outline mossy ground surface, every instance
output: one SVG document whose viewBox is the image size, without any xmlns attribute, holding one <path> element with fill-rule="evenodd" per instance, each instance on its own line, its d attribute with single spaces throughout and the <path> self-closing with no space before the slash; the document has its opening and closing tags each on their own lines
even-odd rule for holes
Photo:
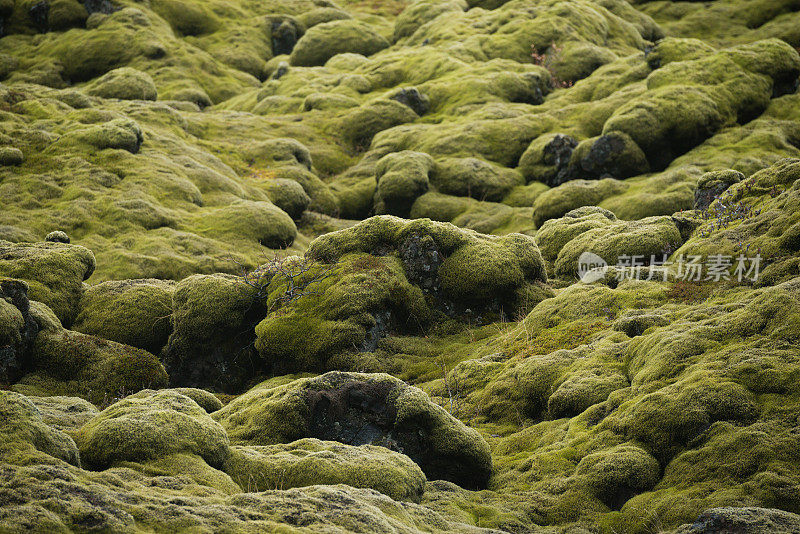
<svg viewBox="0 0 800 534">
<path fill-rule="evenodd" d="M 0 532 L 492 532 L 603 533 L 800 532 L 800 6 L 796 0 L 719 0 L 708 2 L 597 0 L 0 0 Z M 691 257 L 731 263 L 726 275 L 677 280 Z M 625 277 L 617 263 L 622 255 L 669 267 Z M 612 267 L 587 284 L 579 281 L 585 251 Z M 757 272 L 735 273 L 739 256 L 760 258 Z"/>
</svg>

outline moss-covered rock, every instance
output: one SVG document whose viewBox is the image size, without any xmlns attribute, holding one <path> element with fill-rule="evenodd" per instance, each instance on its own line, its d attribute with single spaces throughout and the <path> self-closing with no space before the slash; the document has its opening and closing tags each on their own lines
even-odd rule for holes
<svg viewBox="0 0 800 534">
<path fill-rule="evenodd" d="M 418 0 L 407 7 L 399 14 L 395 21 L 394 30 L 394 40 L 396 41 L 410 36 L 418 29 L 425 24 L 433 20 L 443 14 L 455 13 L 464 11 L 467 7 L 467 3 L 462 0 L 449 0 L 445 2 L 438 2 L 427 0 Z"/>
<path fill-rule="evenodd" d="M 29 300 L 27 295 L 28 287 L 24 282 L 17 280 L 0 278 L 0 383 L 9 384 L 15 382 L 30 365 L 32 344 L 39 331 L 40 327 L 31 313 Z"/>
<path fill-rule="evenodd" d="M 94 405 L 83 399 L 76 397 L 55 396 L 53 397 L 35 397 L 27 397 L 38 409 L 45 424 L 62 431 L 76 431 L 97 414 L 99 410 Z"/>
<path fill-rule="evenodd" d="M 24 157 L 23 153 L 20 149 L 12 147 L 2 147 L 0 150 L 0 165 L 7 166 L 16 166 L 21 165 L 24 161 Z"/>
<path fill-rule="evenodd" d="M 110 281 L 88 287 L 84 292 L 81 300 L 80 311 L 73 325 L 73 330 L 140 348 L 157 355 L 166 344 L 171 331 L 172 297 L 175 283 L 152 279 L 117 281 Z"/>
<path fill-rule="evenodd" d="M 46 235 L 44 240 L 48 242 L 54 242 L 68 244 L 70 243 L 70 239 L 67 233 L 57 230 L 52 232 L 51 232 Z"/>
<path fill-rule="evenodd" d="M 375 196 L 376 212 L 402 216 L 407 216 L 416 198 L 425 193 L 429 187 L 429 175 L 434 166 L 433 159 L 427 154 L 409 151 L 403 151 L 386 155 L 377 162 L 376 169 L 376 177 L 377 185 Z"/>
<path fill-rule="evenodd" d="M 744 534 L 770 531 L 777 532 L 783 531 L 788 532 L 800 529 L 800 517 L 796 514 L 777 509 L 770 509 L 754 507 L 724 507 L 711 509 L 703 512 L 694 523 L 684 525 L 676 531 L 680 534 L 704 534 L 718 531 L 722 529 L 735 530 Z"/>
<path fill-rule="evenodd" d="M 534 204 L 534 222 L 538 228 L 547 220 L 560 217 L 573 210 L 585 206 L 593 206 L 598 204 L 607 197 L 624 192 L 628 187 L 624 182 L 610 178 L 599 180 L 573 180 L 545 192 L 538 196 Z"/>
<path fill-rule="evenodd" d="M 68 326 L 72 323 L 78 312 L 83 290 L 83 283 L 95 270 L 95 258 L 91 251 L 81 246 L 49 242 L 41 243 L 18 243 L 0 242 L 0 275 L 25 280 L 29 287 L 28 294 L 31 299 L 41 301 L 53 309 L 61 322 Z"/>
<path fill-rule="evenodd" d="M 633 266 L 634 256 L 638 265 L 649 265 L 664 264 L 671 252 L 679 248 L 684 239 L 680 230 L 681 221 L 670 217 L 655 217 L 634 221 L 616 221 L 604 226 L 588 229 L 570 240 L 561 248 L 554 263 L 554 271 L 558 276 L 567 277 L 575 276 L 578 269 L 578 261 L 581 254 L 588 252 L 596 254 L 611 265 Z M 657 272 L 652 276 L 664 278 L 665 272 Z"/>
<path fill-rule="evenodd" d="M 491 164 L 476 158 L 444 159 L 438 162 L 432 180 L 438 190 L 443 193 L 460 196 L 469 196 L 480 200 L 499 201 L 504 198 L 513 187 L 525 184 L 522 178 L 516 171 Z"/>
<path fill-rule="evenodd" d="M 98 403 L 149 387 L 165 387 L 169 379 L 162 364 L 157 357 L 143 350 L 69 330 L 47 329 L 38 335 L 33 347 L 31 374 L 26 375 L 15 387 L 26 393 L 42 396 L 58 395 L 79 396 Z"/>
<path fill-rule="evenodd" d="M 353 252 L 373 252 L 387 246 L 399 251 L 410 282 L 424 286 L 439 287 L 443 297 L 462 304 L 490 307 L 493 301 L 502 307 L 511 303 L 512 307 L 519 304 L 515 298 L 526 285 L 547 281 L 538 247 L 532 238 L 517 233 L 504 236 L 489 236 L 459 229 L 449 224 L 437 223 L 427 220 L 406 221 L 395 217 L 382 216 L 371 218 L 351 228 L 320 237 L 310 245 L 308 254 L 324 261 L 333 261 L 345 254 Z"/>
<path fill-rule="evenodd" d="M 416 462 L 430 479 L 444 478 L 469 488 L 484 487 L 491 472 L 491 459 L 487 443 L 473 430 L 468 428 L 430 400 L 422 391 L 388 375 L 348 373 L 329 373 L 313 379 L 303 379 L 275 388 L 257 387 L 214 414 L 214 418 L 225 427 L 234 443 L 261 445 L 291 442 L 296 439 L 306 437 L 337 441 L 351 445 L 374 444 L 400 451 Z"/>
<path fill-rule="evenodd" d="M 797 180 L 800 175 L 800 159 L 784 159 L 775 164 L 730 187 L 702 213 L 696 215 L 694 220 L 699 226 L 690 239 L 678 250 L 676 254 L 708 256 L 715 254 L 729 255 L 733 257 L 752 255 L 752 250 L 768 260 L 764 263 L 774 263 L 774 274 L 763 280 L 768 283 L 783 281 L 779 272 L 791 273 L 791 266 L 788 271 L 778 267 L 798 250 L 796 235 L 798 212 L 793 207 L 798 195 Z"/>
<path fill-rule="evenodd" d="M 621 445 L 602 452 L 589 454 L 582 459 L 576 469 L 576 476 L 584 478 L 585 482 L 598 497 L 612 509 L 618 509 L 635 494 L 652 488 L 659 479 L 660 469 L 658 461 L 644 450 L 634 445 Z"/>
<path fill-rule="evenodd" d="M 368 147 L 374 136 L 380 132 L 399 125 L 415 121 L 419 116 L 409 107 L 395 100 L 387 99 L 377 99 L 352 110 L 343 117 L 341 127 L 345 138 L 362 150 Z"/>
<path fill-rule="evenodd" d="M 299 258 L 287 258 L 281 273 L 277 272 L 266 289 L 269 315 L 257 325 L 255 347 L 263 361 L 275 373 L 283 373 L 314 370 L 352 370 L 360 368 L 359 353 L 374 351 L 380 340 L 390 332 L 417 332 L 430 321 L 431 312 L 420 289 L 409 283 L 400 261 L 393 257 L 380 258 L 362 254 L 344 258 L 337 266 L 308 264 Z"/>
<path fill-rule="evenodd" d="M 371 445 L 354 446 L 310 438 L 306 438 L 291 443 L 265 446 L 235 446 L 231 448 L 231 454 L 224 468 L 238 484 L 247 491 L 262 491 L 274 489 L 286 489 L 323 484 L 328 485 L 345 484 L 353 487 L 374 489 L 396 500 L 419 502 L 424 491 L 426 479 L 419 466 L 406 456 L 382 447 Z"/>
<path fill-rule="evenodd" d="M 172 331 L 163 352 L 164 361 L 173 386 L 203 386 L 230 392 L 241 387 L 259 373 L 261 366 L 252 346 L 255 339 L 253 328 L 266 314 L 266 308 L 259 300 L 256 289 L 249 286 L 240 278 L 228 275 L 196 275 L 185 279 L 175 286 L 172 305 Z"/>
<path fill-rule="evenodd" d="M 117 462 L 126 461 L 140 462 L 178 453 L 186 453 L 201 456 L 210 466 L 222 466 L 229 455 L 229 440 L 223 428 L 209 417 L 205 410 L 188 397 L 171 390 L 159 391 L 145 390 L 120 400 L 104 410 L 83 426 L 75 436 L 84 463 L 95 468 L 106 468 Z"/>
<path fill-rule="evenodd" d="M 109 72 L 95 80 L 86 87 L 86 92 L 91 95 L 106 98 L 114 98 L 128 100 L 156 100 L 158 95 L 156 87 L 151 77 L 145 73 L 129 67 L 123 67 Z"/>
<path fill-rule="evenodd" d="M 698 182 L 695 194 L 695 201 L 694 208 L 701 210 L 707 209 L 713 201 L 721 195 L 731 186 L 743 180 L 744 176 L 741 172 L 730 169 L 729 170 L 709 172 L 703 175 Z"/>
<path fill-rule="evenodd" d="M 777 40 L 767 40 L 722 51 L 691 61 L 675 61 L 661 66 L 647 78 L 648 91 L 617 109 L 602 128 L 604 134 L 616 131 L 625 133 L 641 148 L 653 168 L 663 168 L 672 159 L 700 143 L 724 126 L 738 122 L 746 122 L 763 112 L 773 94 L 781 94 L 784 79 L 796 79 L 800 71 L 800 56 L 785 43 Z"/>
<path fill-rule="evenodd" d="M 193 225 L 199 233 L 217 237 L 229 236 L 235 239 L 245 239 L 268 248 L 281 249 L 289 247 L 293 242 L 297 235 L 296 227 L 291 217 L 284 211 L 270 202 L 239 200 L 227 205 L 212 209 L 198 217 Z"/>
<path fill-rule="evenodd" d="M 584 141 L 577 146 L 572 153 L 567 171 L 567 177 L 595 179 L 610 177 L 621 179 L 649 172 L 649 165 L 642 150 L 637 146 L 629 136 L 620 132 L 613 132 L 602 136 Z"/>
<path fill-rule="evenodd" d="M 0 446 L 0 458 L 5 462 L 11 463 L 20 462 L 29 462 L 35 458 L 32 453 L 38 451 L 51 457 L 77 466 L 81 466 L 78 450 L 73 439 L 66 434 L 46 424 L 36 406 L 26 397 L 20 394 L 8 391 L 0 391 L 0 433 L 4 437 Z M 55 463 L 52 459 L 48 462 L 39 458 L 39 463 Z"/>
<path fill-rule="evenodd" d="M 311 199 L 304 189 L 302 185 L 296 181 L 284 178 L 277 178 L 268 182 L 267 189 L 270 200 L 278 207 L 295 220 L 299 219 L 304 211 L 310 206 Z"/>
<path fill-rule="evenodd" d="M 533 141 L 521 156 L 518 168 L 527 181 L 534 180 L 552 186 L 556 186 L 566 181 L 567 168 L 573 151 L 578 143 L 572 136 L 554 133 L 540 136 Z"/>
<path fill-rule="evenodd" d="M 291 61 L 293 65 L 306 66 L 314 66 L 323 65 L 329 59 L 337 54 L 344 53 L 356 53 L 369 56 L 389 46 L 388 41 L 363 22 L 352 20 L 337 20 L 316 25 L 309 29 L 298 41 L 291 53 Z"/>
<path fill-rule="evenodd" d="M 81 143 L 100 150 L 107 149 L 122 149 L 134 154 L 138 152 L 144 140 L 143 132 L 137 123 L 129 119 L 114 119 L 108 122 L 77 130 L 63 137 L 59 142 L 66 144 Z"/>
<path fill-rule="evenodd" d="M 188 397 L 194 401 L 210 414 L 222 408 L 223 404 L 219 398 L 206 390 L 194 388 L 174 388 L 173 390 L 178 393 Z"/>
</svg>

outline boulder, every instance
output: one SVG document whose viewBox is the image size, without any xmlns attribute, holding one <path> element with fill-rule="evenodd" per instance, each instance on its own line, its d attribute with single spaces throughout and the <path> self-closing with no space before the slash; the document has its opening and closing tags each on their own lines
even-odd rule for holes
<svg viewBox="0 0 800 534">
<path fill-rule="evenodd" d="M 379 445 L 404 454 L 417 463 L 428 478 L 449 480 L 469 489 L 485 488 L 491 473 L 491 457 L 488 445 L 476 431 L 466 426 L 430 400 L 424 392 L 388 375 L 334 372 L 308 379 L 300 379 L 278 387 L 257 387 L 232 402 L 212 416 L 226 429 L 234 444 L 272 445 L 309 437 L 352 445 Z"/>
<path fill-rule="evenodd" d="M 299 66 L 322 66 L 333 56 L 343 53 L 356 53 L 368 56 L 388 47 L 390 43 L 368 25 L 360 21 L 348 19 L 322 23 L 312 27 L 299 39 L 291 51 L 291 64 Z"/>
<path fill-rule="evenodd" d="M 171 454 L 184 453 L 201 457 L 212 467 L 223 466 L 229 455 L 229 441 L 224 429 L 208 415 L 206 411 L 190 398 L 172 390 L 144 390 L 114 403 L 91 419 L 76 433 L 75 438 L 85 465 L 94 468 L 106 468 L 123 461 L 140 462 L 157 459 Z"/>
<path fill-rule="evenodd" d="M 398 501 L 419 502 L 424 491 L 426 479 L 419 466 L 406 456 L 383 447 L 366 444 L 357 446 L 311 438 L 306 438 L 291 443 L 262 446 L 233 446 L 224 470 L 247 492 L 264 491 L 278 488 L 282 490 L 322 484 L 328 485 L 345 484 L 353 487 L 374 489 Z"/>
</svg>

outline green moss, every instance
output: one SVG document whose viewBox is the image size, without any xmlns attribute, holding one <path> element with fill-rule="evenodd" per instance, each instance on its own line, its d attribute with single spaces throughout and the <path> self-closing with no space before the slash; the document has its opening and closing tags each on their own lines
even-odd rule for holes
<svg viewBox="0 0 800 534">
<path fill-rule="evenodd" d="M 87 9 L 77 0 L 53 0 L 50 4 L 47 16 L 47 23 L 50 31 L 63 31 L 72 28 L 79 28 L 84 26 L 88 17 Z"/>
<path fill-rule="evenodd" d="M 93 81 L 85 90 L 88 94 L 105 98 L 114 98 L 130 100 L 157 100 L 157 89 L 151 77 L 145 73 L 128 67 L 123 67 L 109 72 Z"/>
<path fill-rule="evenodd" d="M 596 205 L 606 198 L 622 193 L 628 188 L 627 183 L 611 178 L 599 180 L 573 180 L 545 192 L 538 196 L 534 204 L 534 222 L 537 227 L 542 225 L 545 221 L 563 216 L 567 213 L 577 208 Z"/>
<path fill-rule="evenodd" d="M 166 20 L 174 30 L 182 35 L 195 36 L 213 32 L 217 29 L 218 23 L 217 19 L 211 10 L 204 5 L 190 2 L 186 2 L 179 0 L 158 0 L 152 4 L 153 11 Z"/>
<path fill-rule="evenodd" d="M 347 109 L 359 106 L 358 100 L 349 96 L 332 93 L 312 93 L 305 98 L 303 102 L 303 111 L 321 110 L 324 111 L 328 110 Z"/>
<path fill-rule="evenodd" d="M 75 397 L 54 396 L 54 397 L 35 397 L 27 397 L 36 407 L 39 412 L 44 423 L 58 430 L 69 432 L 78 430 L 84 424 L 98 413 L 98 409 L 94 405 L 83 399 Z"/>
<path fill-rule="evenodd" d="M 590 454 L 582 458 L 576 469 L 575 475 L 584 479 L 591 491 L 612 509 L 617 509 L 635 493 L 641 492 L 652 488 L 659 479 L 660 467 L 656 459 L 640 448 L 634 445 L 621 445 L 604 451 Z"/>
<path fill-rule="evenodd" d="M 691 61 L 671 62 L 655 70 L 647 79 L 648 92 L 620 107 L 604 125 L 603 132 L 621 131 L 628 134 L 647 156 L 653 167 L 663 167 L 667 162 L 703 141 L 725 125 L 750 120 L 766 109 L 770 96 L 783 94 L 784 79 L 795 79 L 800 71 L 800 56 L 785 43 L 774 39 L 726 50 Z"/>
<path fill-rule="evenodd" d="M 620 369 L 613 366 L 599 366 L 574 372 L 563 382 L 554 391 L 547 401 L 548 412 L 553 418 L 568 417 L 579 415 L 589 408 L 606 400 L 612 392 L 626 388 L 629 384 L 627 377 L 622 373 Z"/>
<path fill-rule="evenodd" d="M 438 161 L 432 180 L 438 190 L 443 193 L 460 196 L 470 196 L 479 200 L 500 201 L 514 187 L 524 183 L 520 175 L 512 170 L 493 165 L 476 158 L 466 158 L 462 159 L 449 159 Z"/>
<path fill-rule="evenodd" d="M 316 265 L 303 275 L 289 263 L 286 267 L 299 274 L 292 280 L 281 274 L 274 276 L 267 290 L 270 314 L 256 326 L 255 348 L 274 372 L 289 372 L 315 370 L 348 369 L 353 365 L 334 357 L 340 353 L 348 351 L 367 352 L 374 350 L 379 338 L 388 330 L 417 331 L 428 322 L 431 314 L 420 289 L 410 284 L 399 261 L 393 258 L 377 258 L 364 254 L 345 258 L 338 267 Z M 288 291 L 295 291 L 300 296 L 294 301 L 282 302 Z"/>
<path fill-rule="evenodd" d="M 327 440 L 333 439 L 354 445 L 371 443 L 400 448 L 421 467 L 428 477 L 449 479 L 468 487 L 479 487 L 485 484 L 491 472 L 491 459 L 488 446 L 476 431 L 467 427 L 432 402 L 422 391 L 388 375 L 348 373 L 329 373 L 313 379 L 303 379 L 275 388 L 256 387 L 214 414 L 214 418 L 225 427 L 234 443 L 265 445 L 292 441 L 304 437 L 315 437 Z M 373 415 L 361 406 L 365 399 L 380 403 L 381 411 Z M 362 433 L 365 423 L 376 432 Z M 331 406 L 331 402 L 341 405 L 342 412 Z"/>
<path fill-rule="evenodd" d="M 311 202 L 311 198 L 306 193 L 302 185 L 296 181 L 284 178 L 278 178 L 267 182 L 267 190 L 271 201 L 282 210 L 295 220 L 299 219 L 304 211 L 308 208 Z"/>
<path fill-rule="evenodd" d="M 46 424 L 36 406 L 25 396 L 9 391 L 0 391 L 0 433 L 4 436 L 0 447 L 0 456 L 4 463 L 12 463 L 38 460 L 38 463 L 56 463 L 51 459 L 47 460 L 33 456 L 35 450 L 54 458 L 80 467 L 78 450 L 73 439 L 66 434 Z"/>
<path fill-rule="evenodd" d="M 615 215 L 609 211 L 595 206 L 586 206 L 569 211 L 562 218 L 546 220 L 536 232 L 536 241 L 544 259 L 548 262 L 552 273 L 552 265 L 565 245 L 581 234 L 592 229 L 609 227 L 617 219 Z"/>
<path fill-rule="evenodd" d="M 230 476 L 221 470 L 211 467 L 201 455 L 190 452 L 179 452 L 137 462 L 124 460 L 114 462 L 114 468 L 125 468 L 140 472 L 149 477 L 171 477 L 189 479 L 200 486 L 212 488 L 222 493 L 231 495 L 242 493 L 242 488 L 232 480 Z"/>
<path fill-rule="evenodd" d="M 0 150 L 0 165 L 7 166 L 14 166 L 21 165 L 24 161 L 24 156 L 21 150 L 11 147 L 2 147 Z"/>
<path fill-rule="evenodd" d="M 137 123 L 129 119 L 115 119 L 105 123 L 91 126 L 82 130 L 78 130 L 61 139 L 60 143 L 68 146 L 75 143 L 81 143 L 100 150 L 107 149 L 122 149 L 134 154 L 138 152 L 144 140 L 143 132 Z"/>
<path fill-rule="evenodd" d="M 360 488 L 371 488 L 399 501 L 419 502 L 425 487 L 425 476 L 418 466 L 406 456 L 381 447 L 370 445 L 353 446 L 307 438 L 283 445 L 233 447 L 225 469 L 247 491 L 263 491 L 275 489 L 286 489 L 323 484 L 329 485 L 342 484 Z"/>
<path fill-rule="evenodd" d="M 259 373 L 261 368 L 254 356 L 252 346 L 255 336 L 252 329 L 266 314 L 266 309 L 256 296 L 257 290 L 247 285 L 239 278 L 227 275 L 195 275 L 182 280 L 174 289 L 172 307 L 172 332 L 163 353 L 164 361 L 174 384 L 185 386 L 203 386 L 226 391 L 234 390 L 241 387 Z"/>
<path fill-rule="evenodd" d="M 625 183 L 628 187 L 624 193 L 602 200 L 598 205 L 613 212 L 621 219 L 634 220 L 653 216 L 678 214 L 683 211 L 692 209 L 697 180 L 701 176 L 699 168 L 677 166 L 661 173 L 644 175 L 626 180 Z"/>
<path fill-rule="evenodd" d="M 140 349 L 67 330 L 41 332 L 34 344 L 32 361 L 33 373 L 20 381 L 21 386 L 32 386 L 37 395 L 70 395 L 84 397 L 94 402 L 99 402 L 125 392 L 136 391 L 148 387 L 164 387 L 167 383 L 168 377 L 161 362 L 153 355 Z"/>
<path fill-rule="evenodd" d="M 683 238 L 675 220 L 670 217 L 654 217 L 635 221 L 619 221 L 586 230 L 570 240 L 561 248 L 554 263 L 554 272 L 561 277 L 571 277 L 576 275 L 578 268 L 578 259 L 581 254 L 588 251 L 598 255 L 612 266 L 624 261 L 624 256 L 637 256 L 637 261 L 651 263 L 651 259 L 655 258 L 656 262 L 663 262 L 665 257 L 681 245 Z"/>
<path fill-rule="evenodd" d="M 587 178 L 600 178 L 608 176 L 620 179 L 627 178 L 648 172 L 649 166 L 644 154 L 628 135 L 620 132 L 613 132 L 606 135 L 586 140 L 577 145 L 571 155 L 568 172 L 568 176 L 579 176 Z"/>
<path fill-rule="evenodd" d="M 705 257 L 712 254 L 722 254 L 736 256 L 743 253 L 747 256 L 754 250 L 766 259 L 765 264 L 779 262 L 782 258 L 793 255 L 797 249 L 794 229 L 798 215 L 796 210 L 785 208 L 792 206 L 798 193 L 795 181 L 800 167 L 798 159 L 786 159 L 755 174 L 748 179 L 733 185 L 724 192 L 719 200 L 713 202 L 697 220 L 700 225 L 692 237 L 678 250 L 677 254 L 698 254 Z M 740 210 L 743 215 L 736 215 Z"/>
<path fill-rule="evenodd" d="M 66 325 L 70 325 L 77 314 L 83 290 L 82 283 L 93 273 L 95 266 L 95 256 L 85 247 L 50 242 L 32 244 L 22 243 L 14 244 L 6 242 L 0 244 L 0 274 L 10 277 L 24 280 L 29 284 L 29 298 L 45 303 L 54 310 L 60 321 Z"/>
<path fill-rule="evenodd" d="M 74 330 L 122 343 L 143 349 L 157 355 L 166 344 L 171 331 L 170 318 L 172 310 L 172 295 L 174 284 L 157 280 L 131 280 L 120 282 L 106 282 L 87 288 L 81 300 L 80 311 L 73 325 Z"/>
<path fill-rule="evenodd" d="M 291 245 L 296 237 L 296 226 L 288 214 L 270 202 L 263 202 L 239 200 L 226 206 L 213 209 L 199 215 L 191 224 L 198 234 L 213 237 L 219 237 L 228 236 L 232 238 L 254 242 L 268 248 L 279 249 L 286 248 Z"/>
<path fill-rule="evenodd" d="M 337 20 L 316 25 L 309 29 L 298 41 L 291 53 L 291 61 L 293 65 L 306 66 L 323 65 L 329 59 L 337 54 L 344 53 L 357 53 L 365 55 L 371 55 L 389 46 L 388 42 L 365 23 L 353 20 Z"/>
<path fill-rule="evenodd" d="M 394 217 L 382 216 L 369 219 L 352 228 L 320 237 L 309 246 L 309 255 L 331 262 L 347 252 L 362 251 L 368 252 L 387 245 L 399 248 L 403 242 L 415 235 L 429 235 L 434 242 L 434 246 L 443 257 L 438 271 L 445 297 L 464 303 L 476 303 L 512 292 L 527 283 L 546 280 L 540 254 L 532 238 L 519 234 L 510 234 L 506 236 L 487 236 L 468 231 L 460 230 L 451 225 L 423 219 L 409 222 Z"/>
<path fill-rule="evenodd" d="M 307 28 L 310 28 L 318 24 L 340 20 L 345 20 L 353 18 L 349 13 L 340 9 L 333 7 L 319 7 L 321 8 L 314 9 L 301 13 L 298 17 L 298 21 Z"/>
<path fill-rule="evenodd" d="M 194 401 L 210 414 L 222 408 L 223 404 L 217 396 L 203 389 L 191 388 L 174 388 L 174 391 L 180 394 L 188 397 Z"/>
<path fill-rule="evenodd" d="M 116 462 L 125 461 L 138 462 L 162 458 L 170 454 L 181 453 L 195 454 L 203 458 L 211 467 L 223 465 L 229 454 L 229 440 L 222 427 L 210 418 L 206 412 L 190 398 L 173 391 L 159 391 L 145 390 L 120 400 L 104 410 L 83 426 L 75 436 L 83 461 L 88 465 L 97 468 L 107 467 Z"/>
<path fill-rule="evenodd" d="M 462 0 L 452 0 L 445 2 L 433 2 L 429 0 L 419 0 L 406 7 L 398 16 L 395 21 L 394 32 L 394 40 L 396 41 L 411 36 L 418 28 L 444 14 L 449 14 L 461 12 L 465 10 L 468 4 Z"/>
<path fill-rule="evenodd" d="M 342 135 L 348 140 L 362 150 L 367 147 L 375 135 L 383 131 L 398 125 L 414 121 L 419 117 L 412 109 L 394 100 L 380 99 L 368 103 L 352 110 L 343 117 L 341 126 Z"/>
<path fill-rule="evenodd" d="M 404 216 L 408 214 L 416 198 L 425 193 L 429 187 L 429 175 L 434 165 L 432 158 L 426 154 L 408 151 L 404 151 L 386 155 L 377 162 L 376 169 L 376 177 L 377 185 L 375 196 L 376 212 Z"/>
</svg>

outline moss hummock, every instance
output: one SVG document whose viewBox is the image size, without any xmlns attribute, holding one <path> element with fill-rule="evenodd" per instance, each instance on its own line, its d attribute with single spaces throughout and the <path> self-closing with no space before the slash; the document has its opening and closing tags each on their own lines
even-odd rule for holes
<svg viewBox="0 0 800 534">
<path fill-rule="evenodd" d="M 399 501 L 419 502 L 425 487 L 425 476 L 418 466 L 406 456 L 382 447 L 370 445 L 353 446 L 310 438 L 306 438 L 288 444 L 261 446 L 233 446 L 225 469 L 238 484 L 247 491 L 281 490 L 304 486 L 344 484 L 360 488 L 371 488 Z"/>
<path fill-rule="evenodd" d="M 170 390 L 157 391 L 145 390 L 120 400 L 107 408 L 81 427 L 75 436 L 83 461 L 94 468 L 104 468 L 121 461 L 143 462 L 177 453 L 186 453 L 201 456 L 210 466 L 222 466 L 229 454 L 229 443 L 227 435 L 221 426 L 210 418 L 205 410 L 187 396 Z"/>
<path fill-rule="evenodd" d="M 316 378 L 298 380 L 279 387 L 256 387 L 213 415 L 227 431 L 234 443 L 257 445 L 284 443 L 305 437 L 339 441 L 351 445 L 373 444 L 402 451 L 419 465 L 429 478 L 442 478 L 452 480 L 466 487 L 481 487 L 485 485 L 491 472 L 491 459 L 488 446 L 476 431 L 467 427 L 431 401 L 421 390 L 408 386 L 391 376 L 381 374 L 329 373 Z"/>
</svg>

